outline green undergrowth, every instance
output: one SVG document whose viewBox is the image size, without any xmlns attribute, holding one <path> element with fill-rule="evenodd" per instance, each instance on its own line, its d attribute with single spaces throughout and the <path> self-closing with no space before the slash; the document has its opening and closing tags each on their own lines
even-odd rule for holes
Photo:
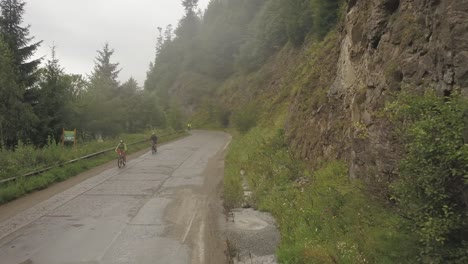
<svg viewBox="0 0 468 264">
<path fill-rule="evenodd" d="M 0 151 L 3 164 L 7 164 L 9 167 L 2 167 L 2 174 L 4 178 L 22 175 L 22 174 L 53 165 L 86 155 L 117 146 L 118 138 L 100 143 L 90 143 L 80 146 L 75 149 L 62 148 L 60 145 L 52 144 L 43 149 L 35 149 L 26 145 L 20 145 L 15 152 Z M 116 154 L 113 151 L 91 158 L 79 161 L 75 163 L 63 165 L 52 169 L 39 175 L 19 179 L 12 183 L 6 184 L 0 186 L 0 205 L 18 198 L 28 193 L 46 188 L 54 183 L 63 181 L 85 171 L 108 162 L 116 158 Z M 161 131 L 159 142 L 163 143 L 186 135 L 186 132 L 181 132 L 165 133 Z M 150 134 L 133 134 L 120 136 L 129 143 L 140 141 L 149 138 Z M 150 147 L 148 142 L 142 142 L 128 147 L 128 153 L 131 154 Z M 18 169 L 16 173 L 8 174 L 5 172 L 6 168 L 12 171 L 15 164 Z"/>
<path fill-rule="evenodd" d="M 405 151 L 400 163 L 399 171 L 400 175 L 399 179 L 392 184 L 393 198 L 400 208 L 402 214 L 413 221 L 408 221 L 408 228 L 418 237 L 420 250 L 419 254 L 421 263 L 468 263 L 468 120 L 468 100 L 456 92 L 450 96 L 442 97 L 436 95 L 435 91 L 427 89 L 423 95 L 405 90 L 399 94 L 393 102 L 388 104 L 386 110 L 396 129 L 396 134 L 403 144 Z"/>
<path fill-rule="evenodd" d="M 280 263 L 414 263 L 415 250 L 414 246 L 415 242 L 402 226 L 404 220 L 382 204 L 372 199 L 365 194 L 359 181 L 350 180 L 347 176 L 347 168 L 343 162 L 335 161 L 324 164 L 321 168 L 315 171 L 308 170 L 303 162 L 295 158 L 288 149 L 282 130 L 268 129 L 256 127 L 244 135 L 235 135 L 226 158 L 224 189 L 225 207 L 232 208 L 239 206 L 243 200 L 241 170 L 245 170 L 245 177 L 253 191 L 252 204 L 259 210 L 271 212 L 276 219 L 282 238 L 277 254 Z"/>
</svg>

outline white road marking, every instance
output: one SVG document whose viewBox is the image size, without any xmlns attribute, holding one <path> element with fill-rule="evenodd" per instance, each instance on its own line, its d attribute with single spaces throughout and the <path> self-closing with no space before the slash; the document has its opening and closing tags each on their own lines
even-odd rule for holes
<svg viewBox="0 0 468 264">
<path fill-rule="evenodd" d="M 188 226 L 186 230 L 185 234 L 183 238 L 182 243 L 186 243 L 185 242 L 190 230 L 191 230 L 192 225 L 194 220 L 197 213 L 196 211 L 192 216 Z"/>
</svg>

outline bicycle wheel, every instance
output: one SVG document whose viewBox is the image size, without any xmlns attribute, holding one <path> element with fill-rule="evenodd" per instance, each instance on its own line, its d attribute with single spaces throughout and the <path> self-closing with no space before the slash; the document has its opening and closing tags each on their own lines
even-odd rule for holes
<svg viewBox="0 0 468 264">
<path fill-rule="evenodd" d="M 118 168 L 122 168 L 125 164 L 124 165 L 124 161 L 122 157 L 119 157 L 117 162 L 118 164 Z"/>
</svg>

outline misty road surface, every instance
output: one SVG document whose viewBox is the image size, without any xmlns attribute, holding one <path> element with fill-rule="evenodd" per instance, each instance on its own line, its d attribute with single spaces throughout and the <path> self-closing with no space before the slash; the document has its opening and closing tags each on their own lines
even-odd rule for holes
<svg viewBox="0 0 468 264">
<path fill-rule="evenodd" d="M 230 139 L 230 135 L 220 132 L 193 131 L 192 136 L 161 146 L 155 155 L 148 153 L 138 158 L 130 160 L 124 169 L 112 168 L 82 182 L 69 189 L 31 207 L 0 223 L 0 263 L 5 264 L 35 263 L 48 264 L 108 263 L 112 264 L 123 263 L 194 264 L 213 263 L 220 264 L 224 262 L 223 241 L 219 236 L 216 227 L 221 207 L 220 194 L 223 172 L 223 153 Z"/>
</svg>

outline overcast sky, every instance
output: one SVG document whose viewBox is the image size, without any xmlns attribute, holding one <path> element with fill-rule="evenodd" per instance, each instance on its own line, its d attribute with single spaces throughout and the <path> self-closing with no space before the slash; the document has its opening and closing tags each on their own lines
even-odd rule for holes
<svg viewBox="0 0 468 264">
<path fill-rule="evenodd" d="M 164 27 L 169 24 L 176 26 L 184 11 L 180 0 L 26 0 L 24 23 L 31 25 L 30 35 L 44 41 L 36 55 L 50 57 L 50 47 L 55 43 L 57 56 L 67 73 L 90 74 L 94 65 L 94 59 L 97 54 L 96 50 L 100 50 L 106 41 L 111 46 L 115 51 L 112 62 L 119 62 L 121 67 L 120 80 L 125 81 L 131 76 L 135 77 L 142 87 L 145 78 L 149 63 L 154 57 L 157 32 L 157 27 Z M 204 11 L 210 0 L 199 0 L 199 7 Z"/>
</svg>

